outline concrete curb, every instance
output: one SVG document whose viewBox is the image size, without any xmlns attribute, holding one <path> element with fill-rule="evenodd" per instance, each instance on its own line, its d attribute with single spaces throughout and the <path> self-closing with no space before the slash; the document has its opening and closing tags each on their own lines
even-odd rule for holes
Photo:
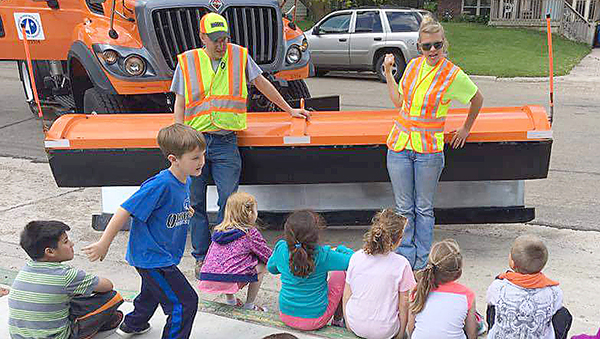
<svg viewBox="0 0 600 339">
<path fill-rule="evenodd" d="M 292 330 L 280 320 L 278 315 L 274 313 L 249 310 L 211 301 L 200 299 L 198 307 L 198 312 L 211 314 L 227 318 L 285 330 Z M 316 331 L 303 331 L 304 334 L 325 338 L 348 339 L 352 339 L 359 338 L 347 329 L 333 326 L 326 326 Z M 16 271 L 0 268 L 0 285 L 4 285 L 11 286 L 18 272 Z M 126 302 L 132 302 L 138 293 L 137 291 L 119 290 L 118 291 Z"/>
</svg>

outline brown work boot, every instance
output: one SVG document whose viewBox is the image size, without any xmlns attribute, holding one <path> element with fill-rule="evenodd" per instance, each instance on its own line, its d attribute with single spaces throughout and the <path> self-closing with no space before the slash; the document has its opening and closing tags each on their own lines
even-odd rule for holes
<svg viewBox="0 0 600 339">
<path fill-rule="evenodd" d="M 199 281 L 200 277 L 201 269 L 203 265 L 204 260 L 196 260 L 195 269 L 195 276 Z"/>
</svg>

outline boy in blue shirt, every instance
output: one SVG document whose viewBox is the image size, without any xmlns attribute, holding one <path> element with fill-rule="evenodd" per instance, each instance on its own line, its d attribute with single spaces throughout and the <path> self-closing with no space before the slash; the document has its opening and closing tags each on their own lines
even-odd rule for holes
<svg viewBox="0 0 600 339">
<path fill-rule="evenodd" d="M 162 334 L 162 338 L 189 338 L 198 305 L 198 296 L 178 267 L 184 251 L 189 222 L 193 213 L 190 207 L 190 176 L 200 175 L 204 162 L 205 141 L 201 133 L 188 126 L 176 123 L 160 130 L 157 139 L 161 151 L 171 164 L 169 168 L 146 180 L 137 192 L 124 202 L 111 219 L 100 240 L 83 249 L 90 261 L 103 260 L 115 236 L 131 216 L 132 221 L 126 258 L 129 264 L 135 267 L 141 277 L 141 291 L 134 301 L 134 310 L 126 315 L 117 333 L 124 337 L 145 333 L 150 330 L 149 321 L 159 304 L 168 318 Z"/>
</svg>

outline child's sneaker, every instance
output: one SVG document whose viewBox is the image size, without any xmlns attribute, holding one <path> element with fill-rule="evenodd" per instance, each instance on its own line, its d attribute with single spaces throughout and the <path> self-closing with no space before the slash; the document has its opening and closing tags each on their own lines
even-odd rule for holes
<svg viewBox="0 0 600 339">
<path fill-rule="evenodd" d="M 344 318 L 342 316 L 342 318 L 338 320 L 332 318 L 331 325 L 334 326 L 345 328 L 346 327 Z"/>
<path fill-rule="evenodd" d="M 486 333 L 487 331 L 487 325 L 485 320 L 477 311 L 475 315 L 476 316 L 477 324 L 477 335 L 480 336 Z"/>
<path fill-rule="evenodd" d="M 148 322 L 142 330 L 137 330 L 132 329 L 125 324 L 125 322 L 122 322 L 116 332 L 118 334 L 122 337 L 127 338 L 132 336 L 135 335 L 143 334 L 149 332 L 151 328 L 151 326 Z"/>
<path fill-rule="evenodd" d="M 103 325 L 99 330 L 99 332 L 107 331 L 112 330 L 118 327 L 121 323 L 123 319 L 123 312 L 119 310 L 118 310 L 114 312 L 114 313 L 111 320 Z"/>
</svg>

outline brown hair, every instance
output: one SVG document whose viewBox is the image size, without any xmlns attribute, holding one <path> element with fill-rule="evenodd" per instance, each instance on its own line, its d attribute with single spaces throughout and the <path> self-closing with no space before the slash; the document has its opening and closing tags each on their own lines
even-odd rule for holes
<svg viewBox="0 0 600 339">
<path fill-rule="evenodd" d="M 243 230 L 245 233 L 249 228 L 256 227 L 256 221 L 254 213 L 254 208 L 257 207 L 257 202 L 253 195 L 243 192 L 236 192 L 229 197 L 225 206 L 224 219 L 219 225 L 215 226 L 214 230 L 222 232 L 237 229 Z"/>
<path fill-rule="evenodd" d="M 414 314 L 421 312 L 425 305 L 428 296 L 430 292 L 441 284 L 457 280 L 462 274 L 462 257 L 458 243 L 453 239 L 447 239 L 436 243 L 431 248 L 427 266 L 416 273 L 417 282 L 417 286 L 413 293 L 413 297 L 411 302 L 410 309 Z"/>
<path fill-rule="evenodd" d="M 159 146 L 164 156 L 167 157 L 171 154 L 178 158 L 184 154 L 193 151 L 198 147 L 202 153 L 206 148 L 206 144 L 205 139 L 200 132 L 189 126 L 179 123 L 175 123 L 169 126 L 164 127 L 158 132 L 157 141 Z"/>
<path fill-rule="evenodd" d="M 316 251 L 319 241 L 319 233 L 325 224 L 323 218 L 318 214 L 310 210 L 301 210 L 293 213 L 288 217 L 284 225 L 284 235 L 289 251 L 289 267 L 293 275 L 301 277 L 305 277 L 311 274 L 315 268 L 315 260 Z"/>
<path fill-rule="evenodd" d="M 272 334 L 267 336 L 261 339 L 298 339 L 298 337 L 292 334 L 288 333 L 278 333 L 276 334 Z"/>
<path fill-rule="evenodd" d="M 402 237 L 403 231 L 408 219 L 399 214 L 392 208 L 388 208 L 381 211 L 374 216 L 371 227 L 364 236 L 364 242 L 363 249 L 365 253 L 371 255 L 382 254 L 386 254 L 394 250 L 394 248 Z"/>
<path fill-rule="evenodd" d="M 433 34 L 441 32 L 443 40 L 444 45 L 443 50 L 446 54 L 449 44 L 445 36 L 445 32 L 443 26 L 435 19 L 430 15 L 425 15 L 422 20 L 419 29 L 419 34 L 418 41 L 420 44 L 422 33 Z"/>
<path fill-rule="evenodd" d="M 511 257 L 514 263 L 514 267 L 515 271 L 525 274 L 532 274 L 540 272 L 544 267 L 547 262 L 548 256 L 548 252 L 546 247 L 542 240 L 536 236 L 532 235 L 523 235 L 516 238 L 511 249 Z"/>
</svg>

